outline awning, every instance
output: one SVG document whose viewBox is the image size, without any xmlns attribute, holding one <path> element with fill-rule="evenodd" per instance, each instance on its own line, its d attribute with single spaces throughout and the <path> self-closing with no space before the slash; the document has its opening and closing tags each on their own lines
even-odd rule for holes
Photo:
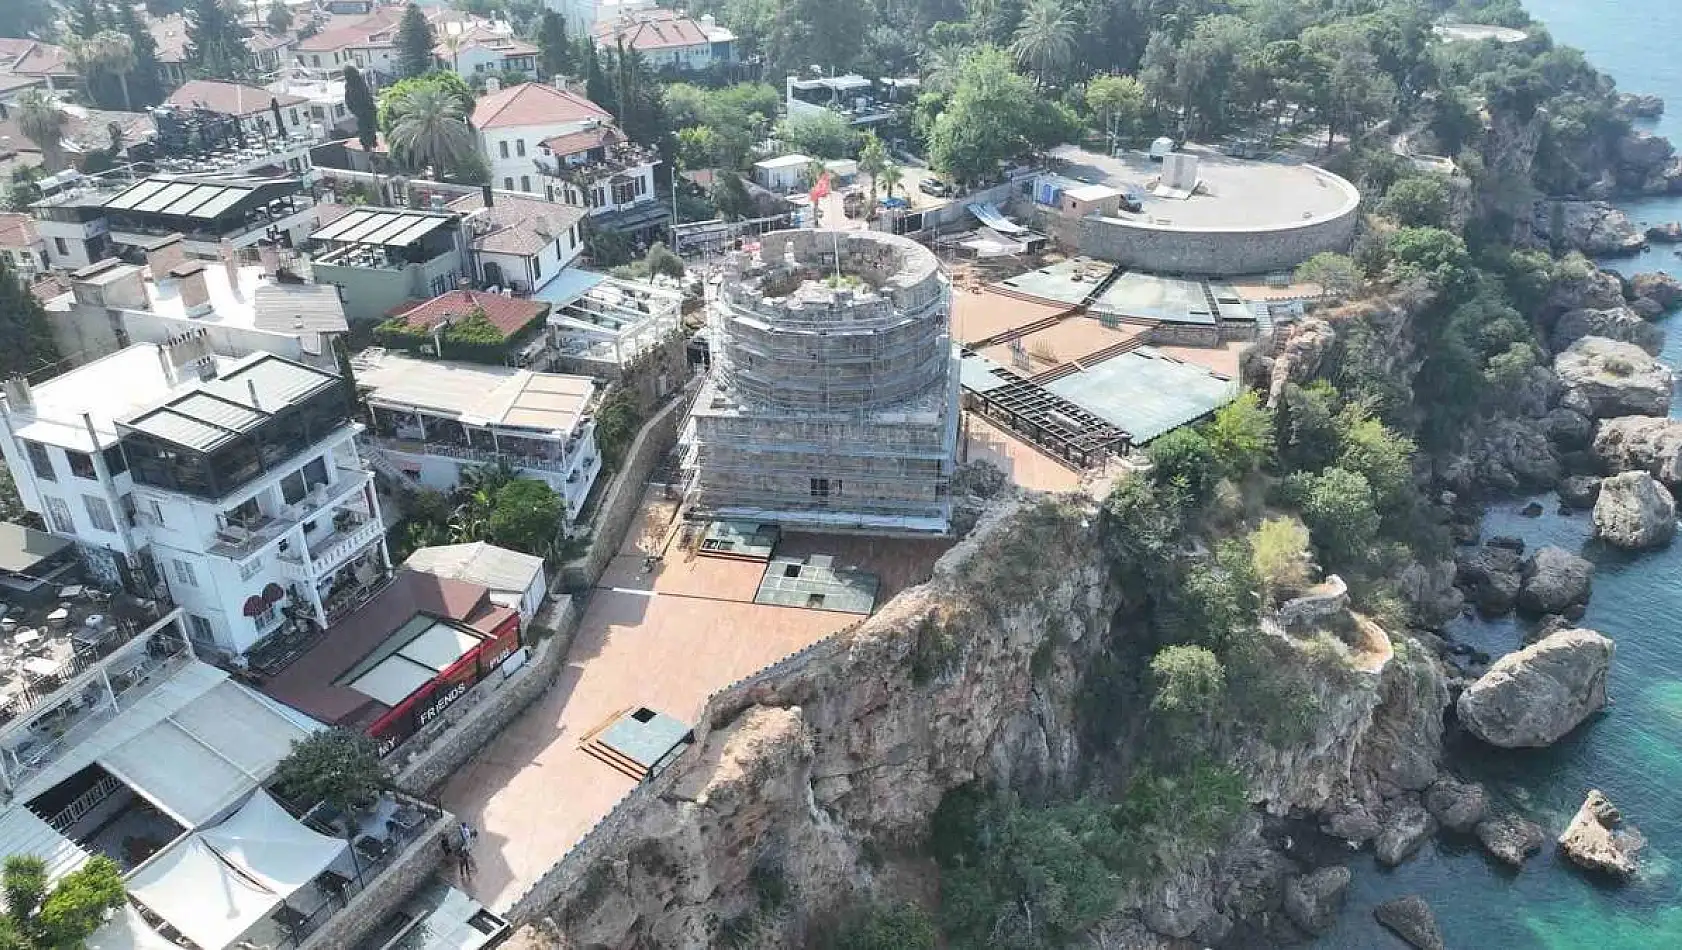
<svg viewBox="0 0 1682 950">
<path fill-rule="evenodd" d="M 29 576 L 43 563 L 56 557 L 72 546 L 71 542 L 34 529 L 8 522 L 0 522 L 0 571 Z"/>
<path fill-rule="evenodd" d="M 258 790 L 240 810 L 219 825 L 202 831 L 199 836 L 226 860 L 285 899 L 328 868 L 348 847 L 344 840 L 315 832 L 292 817 L 262 790 Z"/>
<path fill-rule="evenodd" d="M 128 893 L 135 899 L 203 949 L 218 950 L 228 946 L 281 903 L 282 896 L 241 876 L 195 834 L 157 855 L 128 878 Z"/>
<path fill-rule="evenodd" d="M 86 950 L 179 950 L 176 944 L 156 932 L 132 905 L 124 904 L 114 917 L 85 941 Z"/>
<path fill-rule="evenodd" d="M 45 864 L 46 877 L 50 885 L 79 868 L 91 857 L 85 850 L 53 828 L 48 823 L 20 803 L 15 803 L 0 813 L 0 854 L 11 856 L 27 855 L 40 858 Z"/>
</svg>

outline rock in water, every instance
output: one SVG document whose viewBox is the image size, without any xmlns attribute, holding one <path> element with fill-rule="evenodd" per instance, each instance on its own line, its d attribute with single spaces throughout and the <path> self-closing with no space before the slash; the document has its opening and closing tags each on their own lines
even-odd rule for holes
<svg viewBox="0 0 1682 950">
<path fill-rule="evenodd" d="M 1670 275 L 1662 272 L 1649 272 L 1636 275 L 1630 279 L 1631 290 L 1635 297 L 1652 300 L 1666 312 L 1682 304 L 1682 282 Z M 1682 224 L 1677 224 L 1677 240 L 1682 242 Z"/>
<path fill-rule="evenodd" d="M 1674 497 L 1648 473 L 1644 472 L 1627 472 L 1602 480 L 1593 513 L 1596 535 L 1611 545 L 1632 550 L 1641 550 L 1664 546 L 1673 539 L 1676 528 L 1676 511 Z"/>
<path fill-rule="evenodd" d="M 1565 350 L 1578 340 L 1592 335 L 1634 345 L 1653 356 L 1658 354 L 1664 342 L 1664 331 L 1626 306 L 1606 309 L 1580 309 L 1566 312 L 1559 318 L 1552 336 L 1552 348 L 1555 353 Z"/>
<path fill-rule="evenodd" d="M 1485 674 L 1461 693 L 1456 706 L 1460 721 L 1473 735 L 1492 745 L 1505 748 L 1544 747 L 1558 740 L 1606 703 L 1606 677 L 1614 651 L 1613 641 L 1595 631 L 1580 628 L 1555 632 L 1532 645 L 1498 659 Z"/>
<path fill-rule="evenodd" d="M 1588 256 L 1605 256 L 1635 253 L 1647 244 L 1645 235 L 1620 211 L 1604 201 L 1571 201 L 1541 200 L 1536 203 L 1532 222 L 1535 233 L 1553 243 L 1581 251 Z M 1557 218 L 1561 234 L 1552 233 Z"/>
<path fill-rule="evenodd" d="M 1636 854 L 1646 843 L 1633 826 L 1619 827 L 1623 821 L 1618 810 L 1599 790 L 1591 790 L 1570 824 L 1558 840 L 1562 852 L 1575 863 L 1584 868 L 1603 872 L 1624 879 L 1633 876 L 1636 870 Z"/>
<path fill-rule="evenodd" d="M 1543 546 L 1524 561 L 1521 574 L 1523 580 L 1516 604 L 1521 610 L 1534 615 L 1560 613 L 1571 605 L 1585 603 L 1590 597 L 1594 568 L 1593 564 L 1556 546 Z"/>
<path fill-rule="evenodd" d="M 1487 798 L 1484 788 L 1479 783 L 1463 783 L 1445 776 L 1437 780 L 1425 793 L 1424 802 L 1426 808 L 1444 828 L 1461 833 L 1469 832 L 1483 819 L 1487 806 Z"/>
<path fill-rule="evenodd" d="M 1632 415 L 1667 416 L 1673 381 L 1671 371 L 1637 346 L 1596 336 L 1586 336 L 1573 343 L 1555 358 L 1554 368 L 1566 390 L 1560 404 L 1598 418 Z"/>
<path fill-rule="evenodd" d="M 1507 815 L 1479 822 L 1474 832 L 1488 853 L 1512 867 L 1520 867 L 1529 856 L 1539 851 L 1545 839 L 1544 831 L 1539 824 L 1515 815 Z"/>
<path fill-rule="evenodd" d="M 1340 912 L 1352 874 L 1346 867 L 1339 865 L 1320 869 L 1311 873 L 1291 878 L 1286 884 L 1283 907 L 1286 914 L 1294 923 L 1309 934 L 1318 935 L 1329 929 Z"/>
<path fill-rule="evenodd" d="M 1593 476 L 1569 476 L 1560 483 L 1558 490 L 1559 496 L 1562 502 L 1574 508 L 1581 509 L 1591 508 L 1598 497 L 1601 479 Z"/>
<path fill-rule="evenodd" d="M 1393 867 L 1411 858 L 1419 848 L 1437 829 L 1437 822 L 1425 808 L 1417 804 L 1407 804 L 1398 809 L 1388 820 L 1375 842 L 1375 857 L 1383 865 Z"/>
<path fill-rule="evenodd" d="M 1548 412 L 1541 421 L 1542 431 L 1546 438 L 1558 446 L 1568 449 L 1579 449 L 1588 445 L 1593 434 L 1593 423 L 1589 418 L 1581 413 L 1561 407 L 1556 407 Z"/>
<path fill-rule="evenodd" d="M 1643 416 L 1630 416 L 1603 420 L 1594 433 L 1592 452 L 1596 460 L 1609 472 L 1645 471 L 1670 488 L 1682 487 L 1682 420 L 1662 419 Z"/>
<path fill-rule="evenodd" d="M 1424 899 L 1416 895 L 1408 895 L 1379 904 L 1374 910 L 1375 918 L 1409 944 L 1419 950 L 1445 950 L 1445 945 L 1432 910 Z"/>
<path fill-rule="evenodd" d="M 1456 581 L 1483 613 L 1490 615 L 1504 614 L 1513 607 L 1522 584 L 1519 555 L 1509 548 L 1488 545 L 1456 555 Z"/>
</svg>

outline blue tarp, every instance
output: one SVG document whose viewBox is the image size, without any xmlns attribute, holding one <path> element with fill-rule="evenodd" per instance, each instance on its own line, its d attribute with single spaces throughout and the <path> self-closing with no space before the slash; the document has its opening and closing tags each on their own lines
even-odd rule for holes
<svg viewBox="0 0 1682 950">
<path fill-rule="evenodd" d="M 566 267 L 532 294 L 532 298 L 550 303 L 553 309 L 558 309 L 572 303 L 592 288 L 606 279 L 606 275 L 574 267 Z"/>
</svg>

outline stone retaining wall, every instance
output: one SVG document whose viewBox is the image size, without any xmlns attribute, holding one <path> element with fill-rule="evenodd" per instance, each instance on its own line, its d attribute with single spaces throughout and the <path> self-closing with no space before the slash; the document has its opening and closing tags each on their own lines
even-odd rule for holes
<svg viewBox="0 0 1682 950">
<path fill-rule="evenodd" d="M 347 905 L 306 938 L 298 950 L 344 950 L 363 938 L 410 898 L 437 870 L 443 856 L 439 842 L 445 835 L 456 834 L 458 819 L 446 810 L 429 826 L 386 868 L 365 888 L 351 897 Z"/>
<path fill-rule="evenodd" d="M 549 628 L 554 633 L 536 645 L 527 664 L 432 736 L 427 744 L 397 767 L 396 786 L 406 792 L 419 797 L 428 796 L 459 768 L 481 750 L 552 685 L 564 665 L 582 612 L 571 595 L 557 595 L 535 624 Z"/>
<path fill-rule="evenodd" d="M 574 593 L 586 592 L 599 580 L 637 516 L 646 485 L 655 467 L 675 443 L 700 376 L 692 383 L 646 423 L 628 450 L 597 511 L 593 527 L 593 541 L 584 555 L 562 565 L 557 580 L 558 589 Z"/>
</svg>

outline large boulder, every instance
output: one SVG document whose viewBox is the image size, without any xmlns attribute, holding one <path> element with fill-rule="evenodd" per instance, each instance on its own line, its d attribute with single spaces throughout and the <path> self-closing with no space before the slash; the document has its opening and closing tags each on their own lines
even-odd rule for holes
<svg viewBox="0 0 1682 950">
<path fill-rule="evenodd" d="M 1376 906 L 1373 911 L 1375 919 L 1417 950 L 1444 950 L 1445 944 L 1433 912 L 1427 902 L 1417 895 L 1408 895 L 1384 902 Z"/>
<path fill-rule="evenodd" d="M 1560 460 L 1542 425 L 1533 419 L 1499 416 L 1480 423 L 1469 438 L 1467 446 L 1476 482 L 1485 487 L 1503 491 L 1551 487 L 1560 477 Z"/>
<path fill-rule="evenodd" d="M 1646 842 L 1633 826 L 1624 825 L 1619 810 L 1599 790 L 1591 790 L 1579 810 L 1558 840 L 1561 850 L 1571 861 L 1586 869 L 1603 872 L 1622 879 L 1632 878 L 1637 868 L 1637 854 Z"/>
<path fill-rule="evenodd" d="M 1621 166 L 1632 171 L 1648 174 L 1657 169 L 1662 169 L 1675 152 L 1670 142 L 1663 137 L 1644 131 L 1630 131 L 1617 142 L 1617 158 Z"/>
<path fill-rule="evenodd" d="M 1607 309 L 1580 309 L 1567 312 L 1561 316 L 1555 326 L 1551 342 L 1554 352 L 1562 351 L 1578 340 L 1591 335 L 1632 344 L 1653 355 L 1658 355 L 1664 341 L 1664 332 L 1659 327 L 1640 316 L 1627 306 Z"/>
<path fill-rule="evenodd" d="M 1632 119 L 1655 119 L 1664 115 L 1665 103 L 1662 97 L 1651 94 L 1640 94 L 1624 92 L 1618 94 L 1615 103 L 1615 107 L 1620 115 Z"/>
<path fill-rule="evenodd" d="M 1519 816 L 1510 814 L 1480 821 L 1475 828 L 1476 835 L 1487 852 L 1499 860 L 1513 867 L 1520 867 L 1528 857 L 1541 849 L 1545 839 L 1545 833 L 1539 824 Z"/>
<path fill-rule="evenodd" d="M 1602 420 L 1596 428 L 1591 450 L 1595 458 L 1606 471 L 1614 474 L 1629 471 L 1645 471 L 1670 488 L 1682 487 L 1682 420 L 1644 416 L 1629 416 Z"/>
<path fill-rule="evenodd" d="M 1593 513 L 1596 535 L 1608 544 L 1631 550 L 1641 550 L 1664 546 L 1674 537 L 1676 526 L 1676 509 L 1673 494 L 1645 471 L 1624 473 L 1603 479 Z"/>
<path fill-rule="evenodd" d="M 1541 431 L 1548 440 L 1563 449 L 1579 449 L 1589 445 L 1594 430 L 1593 423 L 1585 414 L 1561 406 L 1550 410 L 1541 421 Z"/>
<path fill-rule="evenodd" d="M 1410 802 L 1396 809 L 1388 818 L 1374 843 L 1375 856 L 1380 864 L 1393 867 L 1404 862 L 1413 856 L 1427 839 L 1437 832 L 1437 821 L 1423 806 Z"/>
<path fill-rule="evenodd" d="M 1577 340 L 1555 358 L 1554 368 L 1566 390 L 1560 405 L 1582 411 L 1586 407 L 1586 414 L 1598 418 L 1633 415 L 1665 416 L 1668 412 L 1673 382 L 1671 371 L 1636 345 L 1595 336 L 1588 336 Z"/>
<path fill-rule="evenodd" d="M 1591 257 L 1633 254 L 1646 246 L 1645 234 L 1621 211 L 1605 201 L 1567 201 L 1543 200 L 1536 203 L 1532 223 L 1533 231 L 1539 239 L 1556 247 L 1579 251 Z M 1557 224 L 1559 233 L 1553 233 Z"/>
<path fill-rule="evenodd" d="M 1455 584 L 1457 570 L 1454 561 L 1442 560 L 1427 564 L 1415 562 L 1404 568 L 1397 577 L 1398 591 L 1411 609 L 1413 622 L 1427 629 L 1437 629 L 1459 615 L 1464 605 L 1465 595 Z"/>
<path fill-rule="evenodd" d="M 1668 273 L 1658 272 L 1648 272 L 1635 275 L 1630 280 L 1630 290 L 1635 298 L 1652 300 L 1667 312 L 1682 304 L 1682 282 Z M 1678 241 L 1682 241 L 1682 225 L 1678 225 Z"/>
<path fill-rule="evenodd" d="M 1594 564 L 1557 546 L 1548 545 L 1539 549 L 1524 561 L 1521 572 L 1522 584 L 1517 600 L 1518 609 L 1531 614 L 1560 614 L 1572 605 L 1586 603 L 1591 593 Z"/>
<path fill-rule="evenodd" d="M 1626 301 L 1621 280 L 1615 273 L 1588 266 L 1579 276 L 1564 276 L 1556 280 L 1542 308 L 1544 318 L 1549 319 L 1568 311 L 1578 309 L 1606 309 L 1624 305 Z"/>
<path fill-rule="evenodd" d="M 1451 831 L 1462 833 L 1471 831 L 1483 818 L 1487 808 L 1487 796 L 1481 784 L 1460 782 L 1452 778 L 1445 776 L 1440 778 L 1424 793 L 1424 805 L 1441 826 Z"/>
<path fill-rule="evenodd" d="M 1522 584 L 1520 559 L 1518 553 L 1508 548 L 1487 545 L 1459 553 L 1456 558 L 1456 581 L 1480 611 L 1488 615 L 1497 616 L 1511 610 L 1515 603 Z"/>
<path fill-rule="evenodd" d="M 1580 628 L 1558 631 L 1529 646 L 1498 659 L 1483 676 L 1462 691 L 1456 705 L 1460 721 L 1470 733 L 1489 744 L 1505 748 L 1542 747 L 1552 744 L 1606 704 L 1606 679 L 1614 650 L 1613 641 L 1597 632 Z"/>
<path fill-rule="evenodd" d="M 1292 922 L 1310 935 L 1319 935 L 1330 929 L 1341 909 L 1351 878 L 1351 873 L 1347 867 L 1336 865 L 1292 878 L 1286 882 L 1283 909 Z"/>
</svg>

